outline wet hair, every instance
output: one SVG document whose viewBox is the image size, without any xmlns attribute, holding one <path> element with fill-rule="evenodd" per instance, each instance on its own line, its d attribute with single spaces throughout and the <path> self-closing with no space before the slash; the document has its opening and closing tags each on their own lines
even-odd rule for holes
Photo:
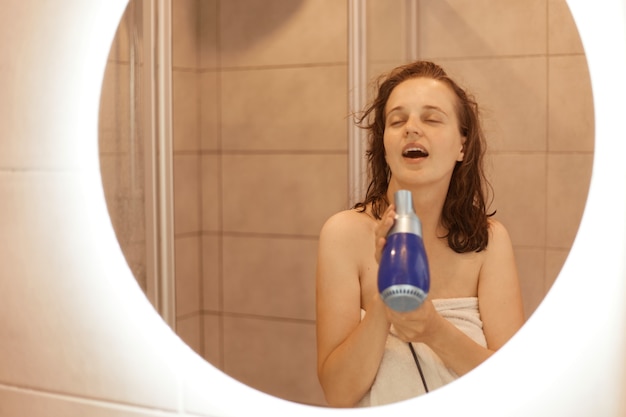
<svg viewBox="0 0 626 417">
<path fill-rule="evenodd" d="M 390 95 L 396 86 L 409 79 L 418 78 L 430 78 L 444 83 L 451 88 L 457 98 L 456 109 L 460 134 L 466 138 L 463 148 L 464 154 L 463 160 L 457 162 L 453 170 L 447 195 L 443 206 L 441 219 L 442 225 L 447 231 L 446 238 L 450 248 L 458 253 L 479 252 L 487 247 L 489 235 L 488 228 L 488 218 L 496 212 L 488 214 L 485 199 L 491 188 L 485 176 L 483 162 L 486 147 L 485 140 L 480 123 L 478 106 L 474 98 L 447 75 L 443 68 L 434 63 L 426 61 L 417 61 L 396 68 L 376 81 L 377 95 L 364 111 L 356 116 L 356 124 L 368 131 L 368 148 L 366 152 L 368 167 L 369 183 L 364 201 L 356 203 L 354 208 L 363 212 L 370 203 L 371 211 L 376 219 L 380 219 L 384 211 L 389 205 L 387 194 L 391 172 L 386 160 L 383 136 L 385 128 L 385 108 Z"/>
</svg>

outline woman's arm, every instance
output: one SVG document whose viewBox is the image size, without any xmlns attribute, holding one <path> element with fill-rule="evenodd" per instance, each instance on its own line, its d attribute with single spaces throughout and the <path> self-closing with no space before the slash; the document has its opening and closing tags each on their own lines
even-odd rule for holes
<svg viewBox="0 0 626 417">
<path fill-rule="evenodd" d="M 486 258 L 480 273 L 478 289 L 479 308 L 483 324 L 483 328 L 489 348 L 495 351 L 507 342 L 519 329 L 525 322 L 521 292 L 518 276 L 516 263 L 509 235 L 505 227 L 495 220 L 490 220 L 490 241 L 486 251 Z"/>
<path fill-rule="evenodd" d="M 318 363 L 318 376 L 329 405 L 339 407 L 354 406 L 366 393 L 373 383 L 382 357 L 389 328 L 389 324 L 386 319 L 384 306 L 377 293 L 375 298 L 368 306 L 368 313 L 361 322 L 361 288 L 359 278 L 359 264 L 360 254 L 369 247 L 369 251 L 373 256 L 374 248 L 372 235 L 355 216 L 365 215 L 353 212 L 342 212 L 330 218 L 320 232 L 316 285 L 316 312 Z"/>
</svg>

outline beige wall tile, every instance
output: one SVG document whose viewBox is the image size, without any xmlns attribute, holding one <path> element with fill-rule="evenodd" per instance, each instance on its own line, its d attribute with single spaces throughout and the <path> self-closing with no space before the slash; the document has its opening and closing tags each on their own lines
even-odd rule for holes
<svg viewBox="0 0 626 417">
<path fill-rule="evenodd" d="M 406 0 L 366 0 L 366 26 L 367 30 L 366 41 L 366 57 L 369 63 L 377 62 L 396 61 L 403 61 L 407 55 L 407 42 L 408 18 L 407 13 Z"/>
<path fill-rule="evenodd" d="M 199 50 L 200 68 L 205 69 L 215 69 L 218 65 L 218 34 L 219 30 L 218 23 L 218 0 L 199 0 L 199 11 L 200 27 Z"/>
<path fill-rule="evenodd" d="M 201 355 L 201 337 L 202 333 L 200 328 L 201 320 L 199 313 L 176 319 L 176 332 L 187 345 L 197 353 Z"/>
<path fill-rule="evenodd" d="M 586 152 L 593 151 L 595 139 L 594 124 L 594 113 L 593 100 L 589 73 L 586 59 L 584 55 L 575 56 L 551 57 L 549 61 L 550 65 L 549 76 L 549 140 L 548 144 L 551 151 L 581 151 Z"/>
<path fill-rule="evenodd" d="M 345 1 L 329 0 L 267 0 L 261 1 L 229 0 L 220 3 L 220 28 L 221 64 L 225 67 L 308 64 L 312 63 L 347 62 L 347 5 Z"/>
<path fill-rule="evenodd" d="M 203 319 L 203 325 L 204 347 L 203 357 L 214 366 L 219 369 L 223 369 L 222 338 L 222 332 L 221 327 L 222 317 L 214 314 L 205 313 L 202 317 Z"/>
<path fill-rule="evenodd" d="M 98 129 L 98 140 L 99 152 L 102 156 L 103 153 L 111 153 L 115 152 L 116 142 L 119 141 L 115 131 L 112 129 L 104 130 L 106 129 Z"/>
<path fill-rule="evenodd" d="M 175 235 L 193 232 L 198 232 L 200 228 L 200 157 L 197 155 L 174 155 L 173 159 L 174 171 L 174 221 Z"/>
<path fill-rule="evenodd" d="M 547 245 L 552 248 L 570 248 L 579 227 L 588 194 L 593 158 L 590 154 L 556 154 L 548 156 L 548 184 L 547 217 L 548 221 L 547 238 Z"/>
<path fill-rule="evenodd" d="M 176 0 L 172 2 L 172 58 L 174 67 L 190 68 L 194 69 L 198 68 L 199 58 L 199 39 L 200 31 L 199 8 L 200 10 L 199 0 Z"/>
<path fill-rule="evenodd" d="M 368 101 L 374 98 L 376 91 L 376 82 L 379 77 L 384 75 L 394 68 L 401 65 L 405 64 L 407 62 L 403 59 L 397 59 L 393 60 L 382 60 L 373 62 L 368 60 L 366 71 L 367 83 L 367 96 Z"/>
<path fill-rule="evenodd" d="M 234 313 L 286 318 L 315 320 L 315 278 L 317 247 L 317 239 L 297 239 L 266 237 L 236 237 L 224 236 L 224 311 Z"/>
<path fill-rule="evenodd" d="M 330 66 L 332 67 L 292 68 L 224 72 L 222 76 L 222 121 L 222 148 L 230 150 L 347 150 L 347 71 L 345 66 Z"/>
<path fill-rule="evenodd" d="M 526 318 L 530 317 L 545 296 L 545 283 L 546 257 L 545 250 L 541 247 L 534 248 L 526 247 L 515 247 L 514 249 L 518 267 L 520 284 L 522 291 L 524 310 Z"/>
<path fill-rule="evenodd" d="M 206 71 L 199 74 L 201 86 L 200 87 L 200 145 L 202 150 L 216 150 L 220 148 L 219 127 L 219 115 L 221 111 L 219 107 L 218 78 L 216 71 Z"/>
<path fill-rule="evenodd" d="M 222 289 L 220 273 L 221 269 L 221 260 L 222 252 L 220 246 L 221 239 L 216 235 L 202 235 L 202 257 L 201 261 L 202 267 L 202 310 L 220 311 L 222 307 Z"/>
<path fill-rule="evenodd" d="M 191 314 L 197 314 L 200 309 L 201 294 L 200 273 L 200 238 L 196 236 L 178 237 L 175 240 L 175 275 L 176 309 L 176 318 L 181 319 Z M 190 335 L 186 334 L 187 338 Z"/>
<path fill-rule="evenodd" d="M 507 227 L 514 245 L 519 246 L 544 246 L 546 237 L 546 157 L 541 154 L 496 154 L 492 156 L 493 166 L 493 172 L 491 180 L 495 195 L 493 208 L 497 210 L 496 216 Z"/>
<path fill-rule="evenodd" d="M 548 33 L 549 49 L 549 54 L 580 54 L 585 52 L 575 22 L 567 4 L 566 0 L 548 0 L 548 9 L 549 29 Z"/>
<path fill-rule="evenodd" d="M 509 58 L 441 61 L 441 64 L 454 79 L 474 95 L 481 109 L 483 125 L 488 142 L 488 149 L 496 151 L 546 151 L 547 99 L 547 62 L 545 57 L 521 57 L 519 58 Z"/>
<path fill-rule="evenodd" d="M 209 231 L 217 231 L 221 228 L 220 216 L 221 199 L 220 177 L 221 179 L 220 171 L 221 167 L 218 155 L 201 155 L 201 181 L 202 215 L 202 230 L 206 232 Z"/>
<path fill-rule="evenodd" d="M 199 150 L 200 144 L 200 129 L 199 116 L 200 114 L 199 77 L 196 72 L 183 71 L 173 71 L 172 87 L 173 91 L 172 97 L 173 103 L 172 121 L 173 125 L 173 146 L 175 151 L 195 151 Z"/>
<path fill-rule="evenodd" d="M 294 155 L 223 155 L 223 180 L 224 184 L 223 207 L 223 220 L 224 230 L 230 232 L 260 233 L 317 236 L 322 225 L 330 215 L 347 207 L 347 155 L 316 155 L 296 154 Z"/>
<path fill-rule="evenodd" d="M 420 52 L 423 57 L 470 57 L 545 54 L 547 45 L 546 32 L 547 21 L 546 0 L 511 0 L 507 1 L 477 0 L 472 1 L 458 0 L 420 0 L 419 5 L 419 16 Z"/>
<path fill-rule="evenodd" d="M 286 321 L 266 320 L 240 317 L 224 317 L 224 356 L 225 372 L 252 387 L 275 396 L 293 401 L 315 404 L 322 404 L 322 395 L 316 372 L 316 359 L 315 326 L 311 323 L 297 323 Z"/>
<path fill-rule="evenodd" d="M 552 286 L 559 275 L 570 252 L 570 249 L 546 249 L 546 275 L 545 286 L 544 291 L 547 293 Z"/>
</svg>

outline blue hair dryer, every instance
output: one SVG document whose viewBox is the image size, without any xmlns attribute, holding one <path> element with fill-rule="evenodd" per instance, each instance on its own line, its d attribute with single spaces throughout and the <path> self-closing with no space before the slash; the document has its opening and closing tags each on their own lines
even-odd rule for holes
<svg viewBox="0 0 626 417">
<path fill-rule="evenodd" d="M 411 192 L 407 190 L 399 190 L 394 195 L 396 215 L 394 224 L 387 235 L 387 240 L 382 252 L 378 274 L 378 288 L 382 298 L 388 307 L 400 312 L 407 312 L 417 309 L 423 302 L 428 294 L 430 286 L 430 276 L 428 262 L 423 242 L 421 222 L 414 211 Z"/>
</svg>

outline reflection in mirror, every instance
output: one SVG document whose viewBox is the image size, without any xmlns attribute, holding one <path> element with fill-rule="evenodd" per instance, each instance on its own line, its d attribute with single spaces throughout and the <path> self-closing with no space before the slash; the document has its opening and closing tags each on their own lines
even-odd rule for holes
<svg viewBox="0 0 626 417">
<path fill-rule="evenodd" d="M 144 143 L 147 139 L 143 126 L 145 118 L 144 110 L 145 86 L 142 74 L 144 45 L 142 33 L 143 12 L 140 1 L 131 1 L 118 28 L 115 41 L 109 55 L 102 92 L 99 122 L 99 141 L 100 163 L 103 180 L 103 186 L 108 208 L 114 229 L 127 261 L 137 281 L 143 290 L 147 292 L 147 248 L 149 237 L 145 219 L 146 195 Z"/>
<path fill-rule="evenodd" d="M 173 193 L 163 199 L 173 205 L 176 300 L 176 331 L 194 350 L 222 371 L 261 391 L 296 402 L 326 405 L 316 375 L 314 290 L 317 235 L 325 219 L 348 205 L 348 0 L 274 0 L 259 2 L 248 0 L 172 0 Z M 565 0 L 514 1 L 495 12 L 488 2 L 467 4 L 463 1 L 367 0 L 367 77 L 372 77 L 408 60 L 422 58 L 437 61 L 474 94 L 482 105 L 488 145 L 488 169 L 495 193 L 494 209 L 511 234 L 518 262 L 527 317 L 532 314 L 558 274 L 575 236 L 588 190 L 593 152 L 593 115 L 590 84 L 584 52 Z M 109 57 L 103 89 L 99 133 L 103 185 L 112 222 L 124 254 L 140 286 L 149 293 L 153 279 L 149 261 L 155 233 L 144 214 L 152 211 L 145 191 L 153 179 L 146 164 L 145 99 L 143 68 L 143 1 L 131 0 L 120 26 Z"/>
</svg>

